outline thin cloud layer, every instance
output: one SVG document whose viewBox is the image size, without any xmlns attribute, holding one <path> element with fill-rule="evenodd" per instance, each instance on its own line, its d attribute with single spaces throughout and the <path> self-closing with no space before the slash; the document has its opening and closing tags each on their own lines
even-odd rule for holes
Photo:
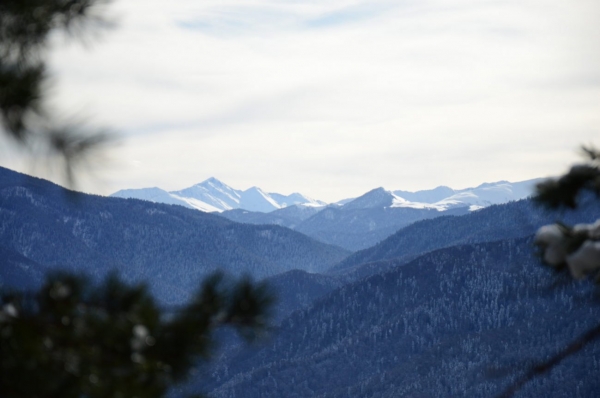
<svg viewBox="0 0 600 398">
<path fill-rule="evenodd" d="M 459 188 L 499 179 L 519 180 L 559 173 L 575 159 L 574 152 L 578 145 L 596 141 L 600 124 L 600 26 L 600 5 L 592 1 L 382 1 L 165 1 L 119 0 L 110 9 L 119 25 L 87 50 L 78 45 L 58 46 L 52 55 L 57 80 L 53 92 L 57 108 L 92 114 L 94 121 L 122 131 L 125 143 L 113 153 L 113 168 L 105 173 L 106 186 L 87 188 L 107 194 L 117 189 L 152 186 L 176 190 L 214 176 L 239 189 L 257 185 L 268 191 L 299 192 L 328 201 L 355 196 L 379 185 L 394 189 L 422 189 L 444 184 Z"/>
</svg>

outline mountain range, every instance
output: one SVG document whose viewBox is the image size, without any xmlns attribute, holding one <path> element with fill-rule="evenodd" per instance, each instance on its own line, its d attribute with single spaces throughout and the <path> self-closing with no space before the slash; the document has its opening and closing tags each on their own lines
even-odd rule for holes
<svg viewBox="0 0 600 398">
<path fill-rule="evenodd" d="M 234 221 L 255 224 L 277 224 L 296 230 L 323 242 L 336 245 L 352 251 L 362 250 L 372 246 L 404 227 L 417 221 L 444 216 L 464 215 L 493 205 L 522 199 L 530 195 L 534 186 L 540 179 L 536 179 L 515 183 L 505 182 L 487 183 L 474 188 L 455 190 L 443 186 L 430 190 L 414 192 L 390 191 L 380 188 L 374 189 L 357 198 L 340 203 L 329 205 L 323 208 L 294 206 L 267 213 L 252 212 L 238 209 L 222 212 L 221 215 Z"/>
<path fill-rule="evenodd" d="M 140 199 L 160 203 L 175 204 L 207 212 L 220 212 L 228 210 L 237 209 L 266 213 L 293 205 L 314 206 L 321 207 L 327 203 L 309 198 L 299 193 L 293 193 L 289 195 L 285 195 L 274 193 L 267 193 L 257 187 L 252 187 L 244 191 L 235 189 L 214 178 L 210 178 L 202 182 L 181 190 L 168 192 L 159 188 L 126 189 L 115 192 L 111 196 L 115 197 Z"/>
<path fill-rule="evenodd" d="M 539 226 L 555 221 L 557 214 L 537 207 L 528 199 L 454 217 L 441 217 L 417 222 L 399 231 L 379 244 L 350 256 L 326 272 L 327 279 L 321 280 L 293 271 L 268 279 L 284 296 L 282 310 L 286 315 L 271 340 L 261 347 L 230 346 L 215 366 L 204 370 L 202 387 L 216 397 L 370 397 L 488 397 L 497 395 L 538 359 L 546 358 L 594 325 L 600 310 L 592 282 L 576 282 L 542 267 L 533 249 L 532 235 Z M 517 396 L 594 397 L 600 385 L 596 378 L 586 377 L 600 372 L 600 341 L 585 348 L 585 353 L 564 361 L 551 375 L 529 383 Z M 600 217 L 600 205 L 596 199 L 583 198 L 580 209 L 561 213 L 561 218 L 568 224 L 590 222 Z M 191 382 L 190 388 L 196 392 L 200 386 Z"/>
<path fill-rule="evenodd" d="M 472 210 L 491 205 L 522 199 L 530 195 L 533 187 L 540 179 L 536 179 L 513 183 L 506 181 L 482 184 L 474 188 L 455 190 L 446 186 L 440 186 L 433 189 L 413 192 L 398 190 L 390 192 L 381 187 L 369 192 L 378 192 L 377 198 L 374 194 L 352 198 L 333 203 L 316 200 L 299 193 L 286 194 L 268 193 L 255 186 L 243 191 L 235 189 L 213 177 L 183 190 L 168 192 L 159 188 L 124 189 L 110 195 L 114 197 L 141 199 L 159 203 L 176 204 L 208 212 L 221 212 L 237 209 L 266 213 L 292 206 L 322 208 L 328 204 L 342 206 L 347 208 L 400 207 L 444 211 L 452 208 L 470 206 Z"/>
<path fill-rule="evenodd" d="M 213 177 L 201 183 L 180 191 L 167 192 L 156 188 L 120 191 L 111 196 L 129 197 L 184 206 L 204 210 L 219 211 L 222 216 L 237 222 L 260 225 L 265 224 L 279 225 L 293 229 L 320 241 L 354 251 L 365 249 L 381 241 L 407 225 L 417 221 L 447 215 L 461 215 L 492 205 L 522 199 L 530 195 L 538 179 L 513 183 L 506 181 L 482 184 L 474 188 L 456 190 L 443 186 L 430 190 L 411 192 L 398 190 L 390 191 L 381 187 L 372 190 L 358 197 L 326 205 L 324 202 L 311 199 L 301 194 L 296 193 L 286 196 L 278 194 L 268 194 L 256 187 L 243 191 L 235 190 Z"/>
<path fill-rule="evenodd" d="M 600 217 L 600 202 L 594 197 L 582 196 L 578 210 L 555 213 L 538 208 L 530 199 L 493 204 L 524 193 L 506 183 L 484 185 L 469 192 L 456 192 L 444 187 L 413 194 L 377 188 L 352 201 L 325 206 L 289 206 L 267 213 L 236 209 L 213 215 L 185 207 L 139 200 L 89 195 L 68 191 L 50 182 L 0 168 L 0 287 L 27 289 L 36 288 L 48 272 L 63 270 L 99 278 L 116 269 L 124 280 L 134 283 L 145 281 L 161 303 L 181 303 L 205 275 L 219 268 L 235 275 L 249 274 L 268 283 L 279 296 L 270 338 L 250 347 L 238 343 L 227 329 L 220 334 L 222 352 L 209 364 L 200 361 L 187 382 L 170 393 L 174 397 L 203 393 L 218 398 L 341 397 L 494 397 L 535 364 L 555 354 L 597 323 L 600 311 L 596 288 L 592 280 L 578 281 L 541 266 L 532 244 L 535 229 L 559 219 L 568 224 L 591 223 Z M 549 373 L 533 380 L 519 391 L 518 397 L 596 397 L 600 386 L 600 342 L 593 342 L 564 360 Z M 353 253 L 300 233 L 310 227 L 326 236 L 353 235 L 352 239 L 360 240 L 361 231 L 389 231 L 376 244 Z M 255 225 L 227 220 L 227 214 L 242 217 L 272 217 L 273 221 L 298 222 L 294 230 L 281 225 Z M 398 229 L 386 219 L 408 222 Z"/>
</svg>

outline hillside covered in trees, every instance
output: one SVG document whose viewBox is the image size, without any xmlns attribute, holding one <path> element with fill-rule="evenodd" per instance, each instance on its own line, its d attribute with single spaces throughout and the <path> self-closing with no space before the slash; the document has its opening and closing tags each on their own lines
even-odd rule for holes
<svg viewBox="0 0 600 398">
<path fill-rule="evenodd" d="M 236 223 L 218 216 L 175 206 L 130 199 L 110 198 L 70 192 L 52 183 L 0 168 L 0 247 L 8 254 L 0 273 L 0 281 L 23 286 L 41 282 L 41 271 L 61 269 L 89 274 L 98 278 L 113 270 L 117 270 L 126 281 L 147 281 L 162 300 L 173 302 L 183 301 L 205 276 L 217 269 L 235 275 L 248 274 L 260 278 L 295 269 L 313 272 L 324 271 L 345 257 L 349 253 L 340 248 L 322 243 L 291 230 L 273 225 L 256 226 Z"/>
<path fill-rule="evenodd" d="M 61 270 L 92 275 L 96 280 L 115 269 L 128 281 L 146 281 L 162 303 L 185 303 L 197 282 L 217 268 L 234 275 L 249 274 L 264 281 L 278 296 L 269 337 L 248 349 L 227 332 L 218 335 L 222 352 L 212 364 L 199 362 L 188 382 L 172 391 L 173 396 L 208 391 L 213 397 L 347 397 L 446 396 L 485 397 L 496 395 L 532 365 L 553 355 L 576 336 L 586 331 L 600 313 L 596 289 L 590 282 L 575 282 L 541 267 L 531 237 L 538 227 L 559 217 L 556 213 L 535 207 L 529 199 L 458 215 L 419 221 L 401 229 L 379 244 L 353 254 L 280 226 L 243 224 L 183 207 L 74 193 L 49 182 L 2 169 L 0 184 L 1 251 L 4 256 L 0 279 L 4 287 L 36 288 L 49 271 Z M 536 379 L 524 388 L 518 396 L 592 397 L 600 386 L 593 376 L 600 370 L 600 346 L 596 342 L 557 366 L 549 376 Z M 559 214 L 568 223 L 593 222 L 600 214 L 597 202 L 586 198 L 579 209 Z"/>
</svg>

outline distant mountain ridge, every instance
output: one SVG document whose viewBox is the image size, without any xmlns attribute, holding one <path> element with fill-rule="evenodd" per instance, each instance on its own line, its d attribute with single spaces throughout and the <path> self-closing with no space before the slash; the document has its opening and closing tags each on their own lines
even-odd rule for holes
<svg viewBox="0 0 600 398">
<path fill-rule="evenodd" d="M 212 177 L 202 182 L 181 190 L 169 192 L 156 187 L 150 188 L 120 190 L 109 196 L 146 200 L 158 203 L 175 204 L 207 212 L 222 212 L 239 209 L 253 212 L 268 213 L 292 206 L 310 207 L 322 209 L 329 203 L 311 198 L 299 193 L 286 194 L 268 193 L 257 187 L 252 187 L 246 190 L 236 190 L 216 178 Z M 455 208 L 467 207 L 471 210 L 525 198 L 531 194 L 534 186 L 541 178 L 512 183 L 507 181 L 482 184 L 476 187 L 456 190 L 446 186 L 440 186 L 434 189 L 412 192 L 400 190 L 388 191 L 382 187 L 374 189 L 359 197 L 346 199 L 330 204 L 348 209 L 361 209 L 379 207 L 398 207 L 444 211 Z M 246 222 L 239 218 L 235 221 Z M 250 216 L 255 221 L 257 216 Z"/>
<path fill-rule="evenodd" d="M 387 191 L 393 200 L 391 207 L 431 208 L 443 211 L 453 208 L 468 206 L 471 211 L 496 204 L 501 204 L 526 198 L 532 194 L 535 186 L 542 179 L 534 179 L 518 182 L 500 181 L 492 183 L 484 183 L 476 187 L 456 190 L 443 185 L 433 189 L 414 192 L 410 192 L 398 190 L 394 191 Z"/>
<path fill-rule="evenodd" d="M 362 250 L 370 247 L 385 239 L 400 229 L 418 221 L 445 216 L 461 215 L 497 204 L 501 204 L 526 198 L 530 195 L 539 179 L 513 183 L 505 181 L 481 184 L 477 187 L 458 190 L 443 186 L 430 190 L 414 192 L 386 190 L 382 187 L 374 189 L 355 199 L 336 203 L 323 208 L 308 208 L 300 206 L 292 206 L 267 213 L 263 213 L 235 210 L 222 212 L 221 215 L 234 221 L 255 224 L 274 224 L 289 227 L 323 242 L 336 245 L 352 251 Z"/>
<path fill-rule="evenodd" d="M 391 191 L 382 187 L 376 188 L 356 198 L 343 200 L 329 205 L 322 201 L 314 200 L 298 193 L 287 195 L 265 192 L 256 186 L 243 191 L 231 187 L 215 178 L 211 178 L 183 190 L 169 192 L 156 188 L 118 191 L 112 197 L 133 198 L 162 203 L 175 204 L 207 212 L 219 212 L 221 216 L 236 222 L 258 225 L 278 225 L 293 229 L 320 241 L 354 251 L 366 249 L 385 239 L 400 229 L 420 220 L 435 218 L 446 215 L 461 215 L 493 205 L 523 199 L 531 195 L 535 185 L 542 179 L 535 179 L 518 182 L 501 181 L 481 184 L 476 187 L 456 190 L 446 186 L 440 186 L 434 189 L 412 192 L 400 190 Z"/>
<path fill-rule="evenodd" d="M 168 192 L 159 188 L 125 189 L 116 192 L 109 196 L 115 197 L 140 199 L 160 203 L 175 204 L 207 212 L 220 212 L 238 209 L 257 212 L 266 213 L 293 205 L 298 205 L 314 207 L 321 207 L 327 204 L 322 201 L 313 199 L 299 193 L 293 193 L 289 195 L 274 193 L 267 193 L 257 187 L 252 187 L 246 190 L 238 190 L 231 187 L 215 178 L 211 177 L 203 182 L 181 190 Z"/>
<path fill-rule="evenodd" d="M 350 280 L 365 276 L 397 264 L 391 262 L 387 264 L 383 262 L 394 260 L 397 263 L 405 263 L 428 252 L 453 246 L 521 238 L 533 235 L 541 226 L 555 222 L 557 213 L 535 205 L 531 198 L 519 201 L 495 205 L 457 217 L 445 216 L 418 221 L 396 232 L 372 247 L 353 253 L 327 272 L 334 274 L 339 273 L 348 275 Z M 578 209 L 561 211 L 561 220 L 568 225 L 593 222 L 600 217 L 600 203 L 589 197 L 583 197 Z"/>
</svg>

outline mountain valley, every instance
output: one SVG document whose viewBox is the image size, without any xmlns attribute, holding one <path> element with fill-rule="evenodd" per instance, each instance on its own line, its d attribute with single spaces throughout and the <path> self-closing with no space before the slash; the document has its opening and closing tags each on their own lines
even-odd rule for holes
<svg viewBox="0 0 600 398">
<path fill-rule="evenodd" d="M 280 397 L 486 397 L 498 394 L 534 362 L 548 357 L 592 325 L 600 314 L 593 283 L 577 282 L 541 266 L 533 249 L 532 236 L 539 227 L 560 218 L 569 224 L 588 223 L 600 218 L 600 206 L 594 198 L 584 198 L 578 210 L 558 214 L 537 207 L 530 199 L 516 200 L 455 191 L 445 187 L 413 194 L 378 188 L 343 204 L 317 206 L 289 205 L 266 213 L 238 208 L 212 214 L 175 203 L 156 203 L 167 199 L 161 191 L 147 191 L 147 200 L 97 196 L 68 191 L 52 183 L 0 168 L 0 288 L 36 289 L 49 272 L 64 271 L 87 274 L 98 280 L 115 270 L 129 283 L 146 282 L 162 304 L 184 303 L 202 279 L 218 268 L 236 277 L 245 274 L 266 282 L 279 299 L 272 313 L 272 327 L 269 337 L 248 347 L 228 331 L 221 333 L 221 352 L 211 364 L 199 363 L 190 380 L 171 392 L 174 397 L 206 392 L 213 397 L 275 398 Z M 600 385 L 596 379 L 584 376 L 600 372 L 600 343 L 596 342 L 558 366 L 550 376 L 540 377 L 524 387 L 519 396 L 593 397 Z M 481 186 L 482 192 L 507 190 L 505 183 Z M 517 185 L 514 195 L 525 195 Z M 470 198 L 459 203 L 457 197 Z"/>
</svg>

